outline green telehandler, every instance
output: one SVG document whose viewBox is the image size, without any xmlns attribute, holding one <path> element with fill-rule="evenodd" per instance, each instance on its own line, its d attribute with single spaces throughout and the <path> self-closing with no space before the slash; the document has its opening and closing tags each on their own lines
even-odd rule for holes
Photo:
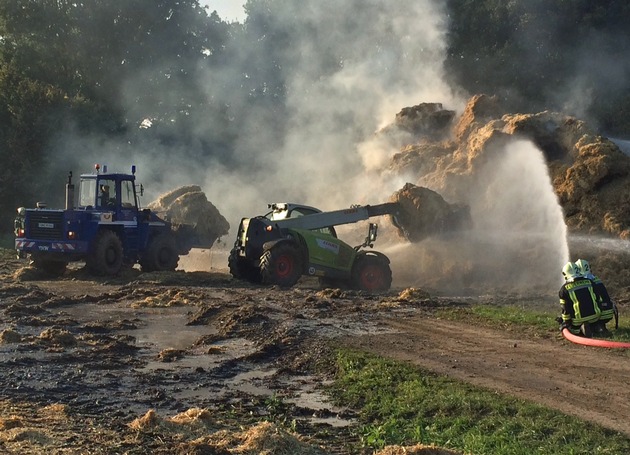
<svg viewBox="0 0 630 455">
<path fill-rule="evenodd" d="M 270 211 L 265 215 L 242 219 L 239 226 L 237 238 L 229 256 L 228 265 L 233 277 L 256 283 L 293 287 L 302 275 L 317 276 L 323 285 L 348 288 L 373 292 L 387 291 L 391 286 L 392 276 L 389 259 L 382 253 L 371 250 L 377 235 L 377 224 L 369 223 L 368 235 L 362 244 L 352 247 L 337 237 L 335 226 L 352 223 L 378 216 L 391 215 L 394 225 L 400 206 L 396 203 L 387 203 L 371 206 L 353 206 L 347 209 L 325 212 L 313 207 L 291 203 L 274 203 L 268 205 Z"/>
</svg>

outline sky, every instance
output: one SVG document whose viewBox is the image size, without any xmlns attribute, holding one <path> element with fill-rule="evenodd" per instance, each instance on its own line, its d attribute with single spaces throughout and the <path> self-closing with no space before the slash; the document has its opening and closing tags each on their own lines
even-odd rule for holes
<svg viewBox="0 0 630 455">
<path fill-rule="evenodd" d="M 208 13 L 210 13 L 216 10 L 219 16 L 227 22 L 231 22 L 235 21 L 239 22 L 243 22 L 245 18 L 245 13 L 243 7 L 245 0 L 200 0 L 199 2 L 201 6 L 209 6 Z"/>
</svg>

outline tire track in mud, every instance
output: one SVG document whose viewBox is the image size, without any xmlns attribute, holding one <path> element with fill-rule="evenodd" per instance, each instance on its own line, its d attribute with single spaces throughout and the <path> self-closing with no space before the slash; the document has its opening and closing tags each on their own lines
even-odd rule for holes
<svg viewBox="0 0 630 455">
<path fill-rule="evenodd" d="M 348 346 L 365 350 L 387 357 L 412 363 L 428 370 L 508 395 L 532 401 L 620 432 L 630 436 L 630 364 L 627 353 L 599 348 L 579 346 L 557 339 L 535 339 L 521 333 L 507 332 L 450 321 L 429 318 L 425 316 L 414 316 L 403 319 L 385 318 L 381 321 L 397 332 L 346 338 L 343 342 Z"/>
</svg>

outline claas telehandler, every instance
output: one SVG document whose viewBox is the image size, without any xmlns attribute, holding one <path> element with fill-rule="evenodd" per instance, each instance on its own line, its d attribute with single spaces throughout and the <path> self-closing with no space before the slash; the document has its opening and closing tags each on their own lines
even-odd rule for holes
<svg viewBox="0 0 630 455">
<path fill-rule="evenodd" d="M 302 275 L 317 276 L 323 285 L 348 288 L 372 292 L 385 291 L 391 287 L 392 275 L 389 259 L 382 253 L 371 250 L 377 235 L 377 224 L 369 223 L 368 235 L 362 244 L 352 247 L 337 237 L 335 226 L 353 223 L 378 216 L 390 215 L 394 225 L 399 208 L 398 203 L 387 203 L 376 205 L 357 206 L 335 211 L 323 212 L 313 207 L 291 203 L 274 203 L 267 205 L 270 210 L 266 215 L 242 219 L 239 226 L 237 238 L 229 256 L 228 265 L 233 277 L 256 283 L 289 287 L 294 286 Z"/>
</svg>

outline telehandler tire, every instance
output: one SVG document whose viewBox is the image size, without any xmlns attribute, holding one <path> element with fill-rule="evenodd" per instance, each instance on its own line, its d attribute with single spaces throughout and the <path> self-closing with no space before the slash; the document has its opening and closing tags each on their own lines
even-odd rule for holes
<svg viewBox="0 0 630 455">
<path fill-rule="evenodd" d="M 291 287 L 296 284 L 302 274 L 302 264 L 301 255 L 297 247 L 289 243 L 279 243 L 270 249 L 264 252 L 260 260 L 260 271 L 263 283 L 268 284 L 274 284 L 283 287 Z"/>
<path fill-rule="evenodd" d="M 174 237 L 168 234 L 158 234 L 151 239 L 145 252 L 140 260 L 140 264 L 144 272 L 159 271 L 174 271 L 177 267 L 179 260 L 179 256 L 177 250 L 177 245 Z"/>
<path fill-rule="evenodd" d="M 234 278 L 241 279 L 254 283 L 260 283 L 262 279 L 259 268 L 250 265 L 242 258 L 238 255 L 238 251 L 236 249 L 232 249 L 228 258 L 228 265 L 230 273 Z"/>
<path fill-rule="evenodd" d="M 371 292 L 386 291 L 390 289 L 392 281 L 392 273 L 389 264 L 382 258 L 378 256 L 365 254 L 358 256 L 353 267 L 352 274 L 352 285 L 354 289 Z"/>
<path fill-rule="evenodd" d="M 93 274 L 109 276 L 116 275 L 120 270 L 123 263 L 123 248 L 122 243 L 118 236 L 113 231 L 106 229 L 102 229 L 96 236 L 92 250 L 86 259 L 86 266 Z"/>
</svg>

